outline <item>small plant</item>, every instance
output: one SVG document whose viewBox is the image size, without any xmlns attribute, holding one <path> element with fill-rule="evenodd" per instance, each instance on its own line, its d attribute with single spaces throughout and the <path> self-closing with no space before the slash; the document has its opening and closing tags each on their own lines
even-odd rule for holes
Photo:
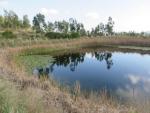
<svg viewBox="0 0 150 113">
<path fill-rule="evenodd" d="M 7 31 L 9 30 L 5 31 L 2 33 L 2 38 L 11 39 L 11 38 L 15 38 L 16 37 L 12 31 Z"/>
</svg>

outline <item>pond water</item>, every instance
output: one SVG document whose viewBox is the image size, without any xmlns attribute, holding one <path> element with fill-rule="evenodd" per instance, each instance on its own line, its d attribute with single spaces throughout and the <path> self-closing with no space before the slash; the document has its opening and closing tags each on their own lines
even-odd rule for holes
<svg viewBox="0 0 150 113">
<path fill-rule="evenodd" d="M 64 84 L 68 85 L 73 86 L 76 81 L 80 81 L 81 89 L 89 91 L 99 91 L 105 88 L 106 89 L 113 94 L 118 96 L 121 97 L 128 97 L 126 98 L 133 97 L 133 96 L 138 97 L 142 95 L 143 97 L 148 96 L 150 95 L 150 55 L 148 54 L 132 53 L 117 52 L 101 51 L 96 50 L 98 51 L 91 52 L 87 52 L 67 53 L 53 56 L 54 60 L 49 66 L 49 76 L 53 75 L 54 78 Z"/>
</svg>

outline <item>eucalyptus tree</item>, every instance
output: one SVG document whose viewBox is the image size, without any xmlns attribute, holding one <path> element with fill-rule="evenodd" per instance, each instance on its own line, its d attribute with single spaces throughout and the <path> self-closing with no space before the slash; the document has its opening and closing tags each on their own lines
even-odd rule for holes
<svg viewBox="0 0 150 113">
<path fill-rule="evenodd" d="M 95 36 L 95 29 L 93 27 L 90 34 L 92 35 L 90 36 Z"/>
<path fill-rule="evenodd" d="M 55 24 L 55 29 L 57 32 L 64 33 L 68 33 L 69 27 L 69 23 L 67 21 L 63 20 L 64 21 L 55 21 L 54 26 Z"/>
<path fill-rule="evenodd" d="M 81 36 L 85 36 L 86 35 L 86 31 L 83 24 L 81 23 L 77 23 L 76 28 L 76 32 L 80 34 Z"/>
<path fill-rule="evenodd" d="M 69 24 L 70 32 L 76 32 L 77 30 L 77 21 L 75 19 L 71 18 L 69 20 Z"/>
<path fill-rule="evenodd" d="M 54 25 L 52 22 L 48 22 L 46 26 L 45 27 L 46 32 L 53 32 L 55 30 Z"/>
<path fill-rule="evenodd" d="M 0 29 L 3 28 L 4 23 L 4 19 L 3 16 L 0 16 Z"/>
<path fill-rule="evenodd" d="M 109 16 L 108 21 L 105 27 L 107 35 L 108 34 L 109 35 L 113 35 L 114 31 L 113 32 L 114 22 L 111 16 L 110 18 Z"/>
<path fill-rule="evenodd" d="M 23 27 L 24 28 L 30 28 L 31 27 L 30 22 L 28 18 L 28 15 L 24 15 L 23 18 L 23 23 L 22 21 Z"/>
<path fill-rule="evenodd" d="M 79 23 L 77 23 L 76 26 L 76 32 L 78 32 L 79 34 L 81 27 L 83 27 L 83 24 Z"/>
<path fill-rule="evenodd" d="M 100 26 L 98 24 L 95 28 L 94 33 L 95 36 L 98 36 L 99 34 Z"/>
<path fill-rule="evenodd" d="M 55 31 L 60 32 L 64 31 L 63 30 L 63 26 L 61 22 L 59 21 L 55 21 L 54 23 L 55 27 Z"/>
<path fill-rule="evenodd" d="M 87 36 L 90 37 L 91 37 L 91 33 L 88 29 L 88 31 L 86 31 Z"/>
<path fill-rule="evenodd" d="M 10 10 L 11 11 L 4 10 L 4 27 L 7 28 L 13 28 L 14 29 L 15 28 L 16 29 L 20 27 L 21 25 L 21 23 L 20 23 L 18 15 L 14 12 Z"/>
<path fill-rule="evenodd" d="M 100 23 L 99 26 L 99 34 L 100 36 L 104 36 L 105 32 L 105 25 L 102 23 Z"/>
<path fill-rule="evenodd" d="M 104 36 L 105 32 L 105 25 L 102 23 L 99 24 L 95 27 L 96 28 L 92 30 L 93 36 Z"/>
<path fill-rule="evenodd" d="M 88 35 L 87 34 L 83 24 L 81 22 L 80 26 L 80 30 L 79 34 L 82 36 Z"/>
<path fill-rule="evenodd" d="M 63 33 L 68 33 L 69 29 L 69 23 L 67 21 L 63 20 L 62 23 L 63 29 Z"/>
<path fill-rule="evenodd" d="M 41 33 L 45 31 L 46 22 L 45 21 L 45 16 L 44 15 L 39 13 L 39 14 L 36 15 L 33 19 L 33 28 L 36 32 L 37 33 Z"/>
<path fill-rule="evenodd" d="M 78 20 L 71 18 L 69 20 L 69 28 L 71 33 L 75 32 L 76 33 L 77 33 L 81 36 L 85 36 L 86 35 L 86 31 L 83 24 L 84 23 L 80 23 L 76 21 Z"/>
</svg>

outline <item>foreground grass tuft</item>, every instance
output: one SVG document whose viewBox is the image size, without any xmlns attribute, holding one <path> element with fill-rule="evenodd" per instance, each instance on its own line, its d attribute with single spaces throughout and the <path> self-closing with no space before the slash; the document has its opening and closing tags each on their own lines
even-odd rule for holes
<svg viewBox="0 0 150 113">
<path fill-rule="evenodd" d="M 24 98 L 24 97 L 21 98 L 19 93 L 18 90 L 16 90 L 14 86 L 8 82 L 1 80 L 0 81 L 0 112 L 3 113 L 24 113 L 28 112 L 26 110 Z"/>
<path fill-rule="evenodd" d="M 43 56 L 39 55 L 30 55 L 32 56 L 28 55 L 30 56 L 20 56 L 16 57 L 16 61 L 18 65 L 18 66 L 22 67 L 22 64 L 24 68 L 25 67 L 26 72 L 29 72 L 27 73 L 32 74 L 33 69 L 37 67 L 38 66 L 39 67 L 43 67 L 50 64 L 53 60 L 52 56 L 46 55 L 41 55 Z"/>
<path fill-rule="evenodd" d="M 57 87 L 60 85 L 55 85 L 55 81 L 51 83 L 43 78 L 42 80 L 38 80 L 30 76 L 24 76 L 25 69 L 23 72 L 20 68 L 15 65 L 17 63 L 12 61 L 12 56 L 18 56 L 15 58 L 20 58 L 19 62 L 23 62 L 20 64 L 26 64 L 28 68 L 34 67 L 34 65 L 40 65 L 42 66 L 48 63 L 50 57 L 48 56 L 43 57 L 45 63 L 42 64 L 39 59 L 42 59 L 37 55 L 43 55 L 52 53 L 57 52 L 56 50 L 64 51 L 64 49 L 68 49 L 78 48 L 82 48 L 96 46 L 109 45 L 117 47 L 120 45 L 141 46 L 146 45 L 148 49 L 144 50 L 145 52 L 149 52 L 149 43 L 147 38 L 141 42 L 142 39 L 118 39 L 120 38 L 112 39 L 96 39 L 82 38 L 84 39 L 64 40 L 49 40 L 47 43 L 47 40 L 34 40 L 32 41 L 28 40 L 24 43 L 19 43 L 18 41 L 13 43 L 8 43 L 14 45 L 15 48 L 6 48 L 5 47 L 5 51 L 1 51 L 0 66 L 4 68 L 9 72 L 8 78 L 4 79 L 0 79 L 0 113 L 149 113 L 149 107 L 144 108 L 144 109 L 138 106 L 130 105 L 126 107 L 120 104 L 116 103 L 114 99 L 107 98 L 105 91 L 101 93 L 95 94 L 96 93 L 87 94 L 87 97 L 80 92 L 80 85 L 77 81 L 73 90 L 73 94 L 70 94 L 67 88 Z M 13 78 L 13 80 L 6 80 L 10 78 Z M 23 55 L 18 53 L 23 52 Z M 19 45 L 21 47 L 15 47 Z M 138 48 L 139 51 L 142 48 Z M 12 76 L 16 74 L 18 76 Z M 45 86 L 49 86 L 46 89 Z M 150 104 L 147 104 L 148 107 Z M 7 47 L 9 46 L 6 44 Z M 133 109 L 136 108 L 137 110 Z"/>
<path fill-rule="evenodd" d="M 56 109 L 50 106 L 47 106 L 48 108 L 45 109 L 45 106 L 46 107 L 43 101 L 43 97 L 42 92 L 40 89 L 32 89 L 31 87 L 26 89 L 21 90 L 20 87 L 21 86 L 16 86 L 12 83 L 11 82 L 4 79 L 0 79 L 0 113 L 61 113 L 61 107 L 60 110 Z"/>
</svg>

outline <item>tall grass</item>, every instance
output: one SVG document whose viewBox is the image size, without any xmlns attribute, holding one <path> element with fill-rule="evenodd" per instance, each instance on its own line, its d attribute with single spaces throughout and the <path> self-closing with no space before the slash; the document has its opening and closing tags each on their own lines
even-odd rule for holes
<svg viewBox="0 0 150 113">
<path fill-rule="evenodd" d="M 16 99 L 20 97 L 17 95 L 17 92 L 12 85 L 8 84 L 8 82 L 3 82 L 5 81 L 0 80 L 0 112 L 3 113 L 11 113 L 9 112 L 15 113 L 20 111 L 25 112 L 25 109 L 23 109 L 23 104 L 22 102 L 18 102 Z"/>
<path fill-rule="evenodd" d="M 19 85 L 17 86 L 9 81 L 8 81 L 5 79 L 0 79 L 0 113 L 62 113 L 63 111 L 61 107 L 57 108 L 57 109 L 53 106 L 49 105 L 48 107 L 44 101 L 44 97 L 43 99 L 44 93 L 40 89 L 29 87 L 27 89 L 23 89 L 21 90 Z"/>
<path fill-rule="evenodd" d="M 15 48 L 11 48 L 6 43 L 6 47 L 10 48 L 4 48 L 3 53 L 0 49 L 0 68 L 4 68 L 8 73 L 8 80 L 0 80 L 0 107 L 1 105 L 0 112 L 5 113 L 14 113 L 18 112 L 25 113 L 63 113 L 116 113 L 145 113 L 147 112 L 138 110 L 137 112 L 132 108 L 136 108 L 136 106 L 125 107 L 118 103 L 112 98 L 108 98 L 106 90 L 100 93 L 96 93 L 92 92 L 85 97 L 80 90 L 80 85 L 77 81 L 73 90 L 73 95 L 67 90 L 71 90 L 68 88 L 63 88 L 58 85 L 52 80 L 48 81 L 44 78 L 39 80 L 33 77 L 24 76 L 28 74 L 24 72 L 25 70 L 20 69 L 20 67 L 16 66 L 16 62 L 12 58 L 17 55 L 45 54 L 48 52 L 50 53 L 55 51 L 58 52 L 58 51 L 74 49 L 94 46 L 111 45 L 129 44 L 132 45 L 143 45 L 146 43 L 148 44 L 149 39 L 145 39 L 140 43 L 141 38 L 136 40 L 138 41 L 134 43 L 135 39 L 121 39 L 117 38 L 113 39 L 95 38 L 82 38 L 78 39 L 67 40 L 69 39 L 61 40 L 49 40 L 45 39 L 37 40 L 25 40 L 28 42 L 23 42 L 17 43 L 14 40 L 13 44 Z"/>
<path fill-rule="evenodd" d="M 96 37 L 98 38 L 92 37 L 94 38 L 84 37 L 76 39 L 49 39 L 45 37 L 39 38 L 34 38 L 36 37 L 31 38 L 27 38 L 17 37 L 19 38 L 9 39 L 0 39 L 0 46 L 1 48 L 6 47 L 15 47 L 22 46 L 22 47 L 24 46 L 47 45 L 61 44 L 61 43 L 69 45 L 74 44 L 78 45 L 79 46 L 87 46 L 88 44 L 88 47 L 92 46 L 107 45 L 111 45 L 116 46 L 120 45 L 131 46 L 139 46 L 150 47 L 150 38 L 146 38 L 140 37 L 142 38 L 138 37 L 140 38 L 134 37 Z"/>
</svg>

